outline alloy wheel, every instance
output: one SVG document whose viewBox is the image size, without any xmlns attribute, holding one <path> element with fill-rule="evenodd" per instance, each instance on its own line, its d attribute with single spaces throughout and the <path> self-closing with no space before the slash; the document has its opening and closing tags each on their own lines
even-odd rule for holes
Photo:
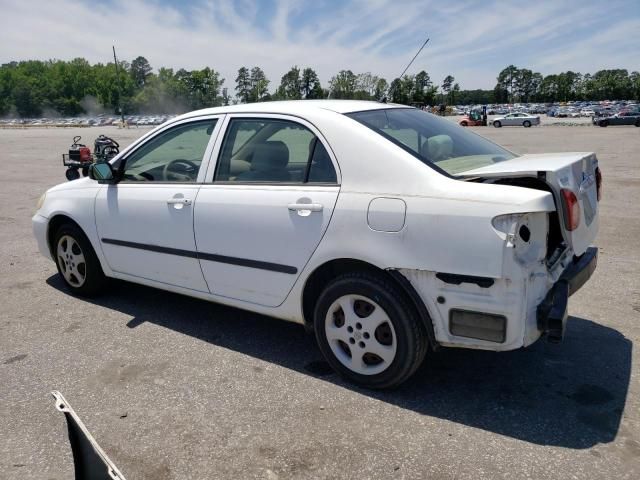
<svg viewBox="0 0 640 480">
<path fill-rule="evenodd" d="M 325 320 L 325 331 L 327 340 L 334 355 L 344 366 L 356 373 L 364 375 L 374 375 L 380 373 L 388 368 L 396 356 L 397 344 L 396 333 L 388 314 L 374 301 L 364 296 L 349 294 L 341 297 L 334 301 L 328 310 Z"/>
<path fill-rule="evenodd" d="M 59 240 L 57 246 L 57 258 L 61 273 L 69 285 L 77 288 L 82 286 L 86 280 L 86 263 L 84 255 L 77 241 L 69 235 L 63 235 Z"/>
</svg>

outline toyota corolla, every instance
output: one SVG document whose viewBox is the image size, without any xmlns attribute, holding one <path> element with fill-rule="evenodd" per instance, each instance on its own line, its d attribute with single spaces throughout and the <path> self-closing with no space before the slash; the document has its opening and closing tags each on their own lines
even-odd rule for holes
<svg viewBox="0 0 640 480">
<path fill-rule="evenodd" d="M 55 186 L 41 197 L 32 225 L 41 253 L 53 260 L 69 291 L 80 296 L 104 293 L 107 278 L 126 280 L 301 323 L 314 332 L 323 355 L 336 371 L 353 382 L 373 388 L 394 387 L 409 378 L 430 351 L 442 346 L 506 351 L 530 345 L 544 334 L 552 341 L 561 341 L 567 319 L 568 298 L 590 278 L 597 261 L 596 238 L 602 179 L 594 153 L 517 155 L 448 121 L 413 108 L 383 103 L 327 100 L 249 104 L 200 110 L 177 117 L 147 133 L 108 163 L 93 164 L 88 177 Z"/>
</svg>

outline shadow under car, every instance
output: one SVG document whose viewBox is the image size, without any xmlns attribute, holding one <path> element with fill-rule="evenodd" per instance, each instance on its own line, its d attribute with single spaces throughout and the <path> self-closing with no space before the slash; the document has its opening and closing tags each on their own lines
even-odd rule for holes
<svg viewBox="0 0 640 480">
<path fill-rule="evenodd" d="M 632 342 L 616 330 L 582 318 L 570 317 L 565 338 L 561 345 L 553 345 L 542 340 L 525 349 L 500 353 L 476 350 L 445 348 L 428 354 L 425 362 L 415 375 L 397 389 L 388 391 L 373 391 L 360 388 L 342 380 L 323 359 L 313 337 L 299 325 L 221 305 L 126 282 L 112 281 L 109 293 L 97 298 L 80 300 L 116 310 L 132 317 L 127 326 L 134 329 L 146 321 L 201 340 L 316 377 L 402 408 L 537 444 L 579 449 L 613 441 L 618 431 L 625 404 L 631 374 Z M 67 292 L 58 275 L 53 275 L 46 282 L 55 289 Z"/>
</svg>

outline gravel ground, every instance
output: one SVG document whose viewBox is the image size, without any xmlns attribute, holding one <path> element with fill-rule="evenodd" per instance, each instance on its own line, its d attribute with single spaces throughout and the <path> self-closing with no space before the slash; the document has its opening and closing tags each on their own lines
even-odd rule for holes
<svg viewBox="0 0 640 480">
<path fill-rule="evenodd" d="M 109 293 L 92 301 L 67 295 L 52 263 L 39 256 L 29 222 L 39 196 L 47 187 L 65 180 L 59 157 L 78 133 L 89 143 L 102 132 L 127 145 L 145 129 L 117 130 L 113 128 L 0 130 L 0 354 L 0 479 L 71 479 L 73 468 L 63 416 L 55 410 L 49 391 L 60 389 L 111 458 L 129 479 L 239 478 L 439 478 L 564 478 L 637 478 L 640 467 L 640 407 L 639 356 L 634 344 L 640 341 L 640 129 L 631 127 L 589 128 L 550 126 L 543 128 L 475 128 L 471 129 L 517 152 L 596 151 L 603 169 L 605 198 L 602 202 L 599 267 L 591 281 L 571 299 L 567 337 L 561 346 L 539 342 L 528 349 L 505 353 L 444 349 L 430 357 L 415 377 L 395 392 L 372 392 L 351 387 L 328 370 L 313 340 L 301 326 L 136 285 L 114 282 Z"/>
</svg>

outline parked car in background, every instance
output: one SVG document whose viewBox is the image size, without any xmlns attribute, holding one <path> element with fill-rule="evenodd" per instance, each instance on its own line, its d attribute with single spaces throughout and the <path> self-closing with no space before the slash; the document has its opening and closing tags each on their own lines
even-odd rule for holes
<svg viewBox="0 0 640 480">
<path fill-rule="evenodd" d="M 636 111 L 624 111 L 611 116 L 603 117 L 593 117 L 593 124 L 602 127 L 614 126 L 619 125 L 635 125 L 636 127 L 640 127 L 640 112 Z"/>
<path fill-rule="evenodd" d="M 580 110 L 580 115 L 583 117 L 593 117 L 595 116 L 595 112 L 593 109 L 589 108 L 584 108 Z"/>
<path fill-rule="evenodd" d="M 540 117 L 524 113 L 518 112 L 516 113 L 511 113 L 500 117 L 494 118 L 492 122 L 495 128 L 499 128 L 503 126 L 517 126 L 530 127 L 533 125 L 540 125 Z"/>
</svg>

